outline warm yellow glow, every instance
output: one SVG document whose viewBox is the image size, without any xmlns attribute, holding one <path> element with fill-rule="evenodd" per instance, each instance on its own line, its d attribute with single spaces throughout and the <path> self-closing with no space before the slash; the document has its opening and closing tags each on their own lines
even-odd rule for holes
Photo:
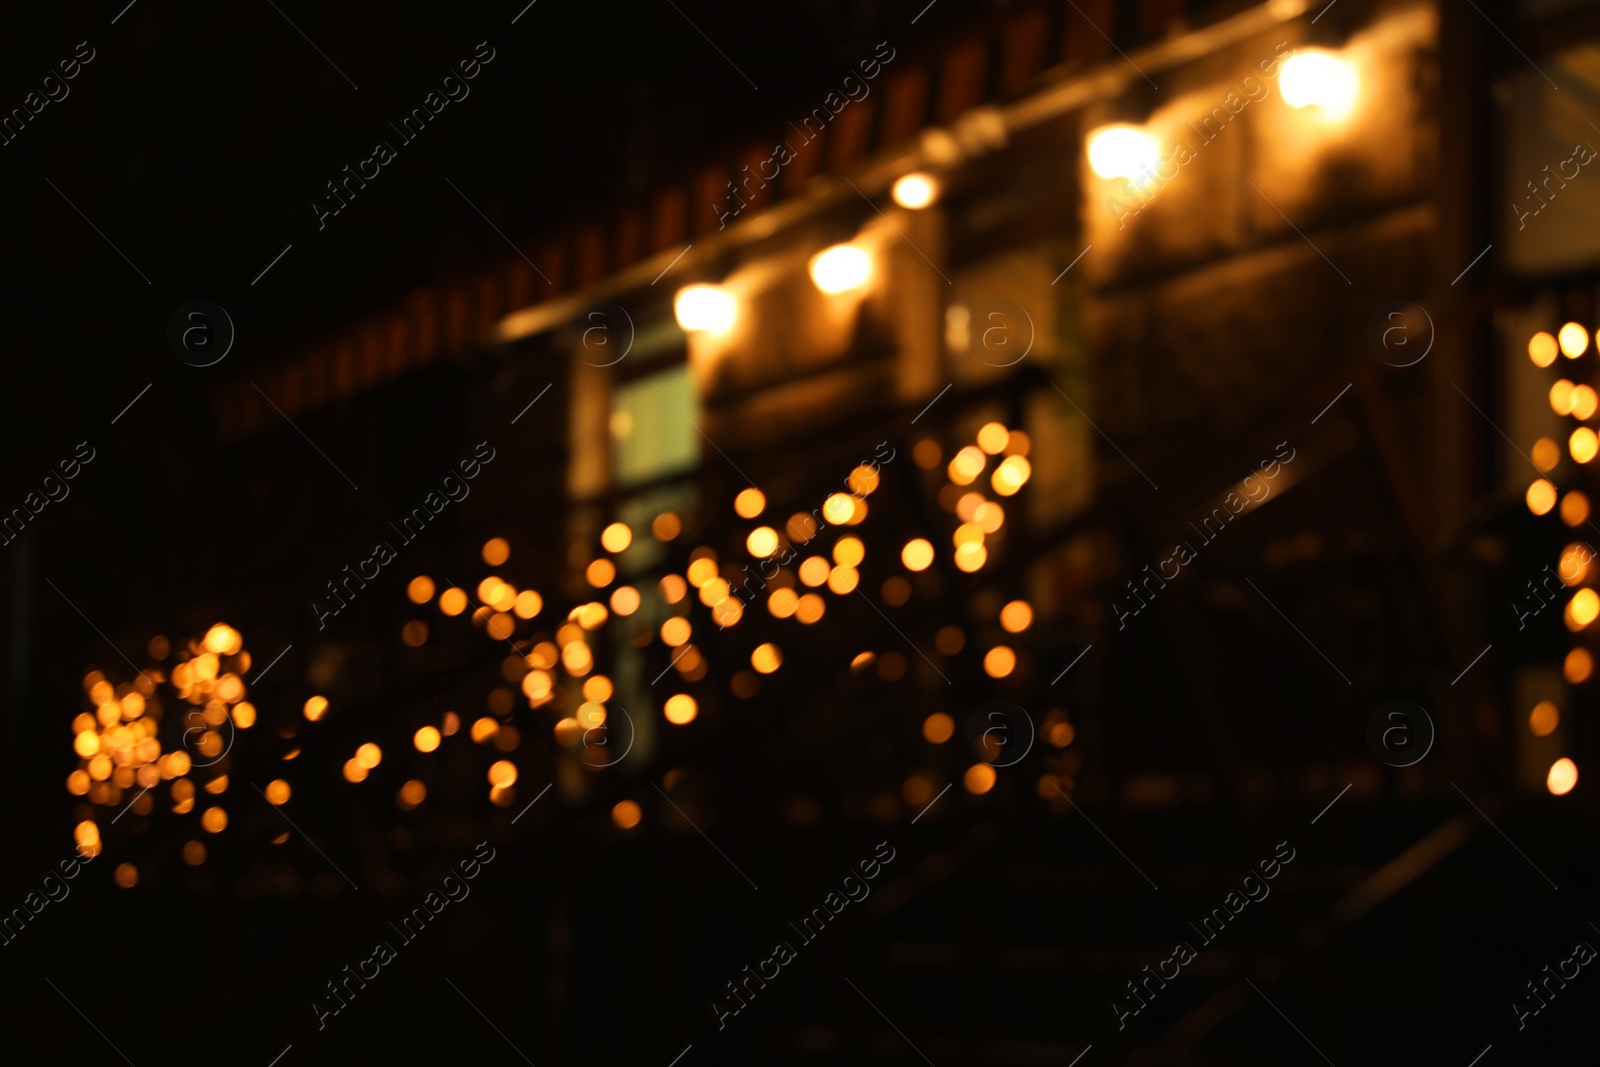
<svg viewBox="0 0 1600 1067">
<path fill-rule="evenodd" d="M 631 543 L 633 534 L 630 527 L 621 522 L 614 522 L 606 527 L 602 532 L 600 539 L 602 545 L 608 552 L 619 553 L 625 550 Z"/>
<path fill-rule="evenodd" d="M 814 256 L 810 262 L 810 275 L 814 284 L 824 293 L 835 294 L 859 289 L 867 283 L 872 273 L 872 257 L 865 251 L 852 245 L 842 244 L 833 246 Z"/>
<path fill-rule="evenodd" d="M 1526 503 L 1532 513 L 1536 515 L 1545 515 L 1556 505 L 1556 489 L 1548 480 L 1539 479 L 1531 483 L 1526 493 Z"/>
<path fill-rule="evenodd" d="M 1529 728 L 1534 735 L 1544 737 L 1552 734 L 1559 725 L 1560 715 L 1559 710 L 1553 702 L 1547 700 L 1537 703 L 1529 715 Z"/>
<path fill-rule="evenodd" d="M 1154 171 L 1159 161 L 1160 149 L 1158 142 L 1142 129 L 1127 124 L 1117 124 L 1099 128 L 1092 132 L 1088 140 L 1088 158 L 1091 169 L 1102 179 L 1123 178 L 1133 181 L 1139 180 Z"/>
<path fill-rule="evenodd" d="M 640 807 L 636 802 L 629 800 L 623 800 L 614 805 L 611 812 L 611 817 L 615 826 L 623 830 L 628 830 L 637 826 L 642 818 L 642 812 Z"/>
<path fill-rule="evenodd" d="M 664 705 L 663 714 L 670 723 L 681 725 L 686 724 L 694 720 L 698 712 L 696 700 L 687 694 L 675 694 L 667 699 Z"/>
<path fill-rule="evenodd" d="M 713 334 L 723 334 L 732 328 L 737 316 L 737 306 L 734 297 L 722 288 L 713 285 L 695 284 L 680 290 L 675 296 L 674 311 L 678 324 L 684 331 L 704 331 Z"/>
<path fill-rule="evenodd" d="M 687 576 L 689 583 L 698 589 L 717 577 L 717 569 L 715 559 L 702 557 L 692 561 L 687 570 Z"/>
<path fill-rule="evenodd" d="M 828 588 L 837 595 L 844 595 L 854 591 L 859 583 L 859 572 L 853 567 L 840 566 L 832 569 L 828 577 Z"/>
<path fill-rule="evenodd" d="M 218 833 L 225 829 L 228 823 L 228 817 L 226 811 L 219 807 L 211 807 L 202 812 L 201 823 L 203 829 L 211 833 Z"/>
<path fill-rule="evenodd" d="M 74 795 L 81 796 L 85 795 L 89 792 L 91 785 L 91 780 L 86 770 L 78 769 L 70 773 L 67 780 L 68 791 Z"/>
<path fill-rule="evenodd" d="M 608 559 L 603 557 L 596 559 L 590 563 L 586 571 L 586 579 L 590 585 L 596 588 L 603 588 L 611 583 L 615 579 L 616 573 L 616 566 Z"/>
<path fill-rule="evenodd" d="M 1594 667 L 1594 659 L 1592 655 L 1586 648 L 1577 647 L 1570 650 L 1565 659 L 1563 669 L 1564 675 L 1567 681 L 1573 684 L 1579 684 L 1585 681 L 1592 675 Z"/>
<path fill-rule="evenodd" d="M 314 695 L 307 700 L 303 707 L 303 714 L 308 721 L 318 721 L 324 716 L 329 706 L 329 702 L 324 696 Z"/>
<path fill-rule="evenodd" d="M 507 539 L 496 537 L 486 542 L 482 547 L 481 554 L 483 561 L 490 566 L 498 566 L 506 562 L 510 553 L 510 547 Z"/>
<path fill-rule="evenodd" d="M 769 642 L 758 646 L 751 654 L 751 664 L 759 672 L 763 674 L 770 674 L 774 672 L 781 666 L 782 660 L 781 652 L 776 645 Z"/>
<path fill-rule="evenodd" d="M 1560 349 L 1565 356 L 1575 359 L 1582 355 L 1588 348 L 1589 339 L 1587 330 L 1581 325 L 1575 322 L 1568 322 L 1561 327 L 1557 336 Z"/>
<path fill-rule="evenodd" d="M 1582 583 L 1590 568 L 1591 555 L 1585 544 L 1573 543 L 1567 546 L 1560 555 L 1558 566 L 1558 576 L 1566 586 L 1576 586 Z"/>
<path fill-rule="evenodd" d="M 1308 50 L 1294 55 L 1285 62 L 1280 73 L 1280 90 L 1286 103 L 1295 108 L 1319 106 L 1327 117 L 1337 119 L 1346 116 L 1353 106 L 1358 92 L 1359 80 L 1355 67 L 1352 63 L 1333 54 L 1318 50 Z"/>
<path fill-rule="evenodd" d="M 1571 434 L 1569 441 L 1569 447 L 1572 457 L 1579 463 L 1588 463 L 1600 450 L 1600 435 L 1588 427 L 1580 427 Z"/>
<path fill-rule="evenodd" d="M 822 597 L 814 593 L 809 593 L 802 596 L 796 607 L 795 617 L 804 624 L 811 624 L 817 622 L 823 617 L 825 610 L 825 603 Z"/>
<path fill-rule="evenodd" d="M 100 748 L 100 739 L 98 734 L 92 730 L 85 730 L 77 735 L 74 742 L 74 750 L 79 756 L 87 759 L 97 754 Z"/>
<path fill-rule="evenodd" d="M 928 716 L 924 721 L 922 731 L 925 740 L 934 744 L 941 744 L 947 741 L 954 735 L 954 719 L 949 715 L 942 712 L 937 712 Z"/>
<path fill-rule="evenodd" d="M 986 534 L 992 534 L 998 532 L 1004 523 L 1004 511 L 1001 505 L 995 502 L 984 501 L 974 509 L 971 520 L 976 525 Z"/>
<path fill-rule="evenodd" d="M 833 558 L 836 564 L 843 567 L 856 567 L 863 561 L 865 552 L 863 543 L 857 538 L 852 536 L 841 537 L 833 549 Z"/>
<path fill-rule="evenodd" d="M 987 462 L 985 454 L 975 446 L 969 445 L 960 450 L 948 465 L 947 472 L 951 482 L 957 485 L 967 485 L 974 481 L 983 471 Z"/>
<path fill-rule="evenodd" d="M 439 730 L 432 726 L 424 726 L 416 731 L 414 735 L 414 746 L 420 752 L 426 753 L 435 751 L 441 743 L 441 735 Z"/>
<path fill-rule="evenodd" d="M 268 801 L 275 805 L 282 805 L 290 799 L 291 789 L 288 783 L 281 779 L 275 779 L 267 784 L 263 791 Z"/>
<path fill-rule="evenodd" d="M 1000 613 L 999 620 L 1002 628 L 1011 633 L 1020 633 L 1024 631 L 1032 624 L 1034 615 L 1032 608 L 1026 601 L 1018 600 L 1005 604 Z"/>
<path fill-rule="evenodd" d="M 1531 457 L 1535 465 L 1540 470 L 1547 473 L 1552 470 L 1558 465 L 1562 455 L 1560 446 L 1552 439 L 1547 437 L 1540 437 L 1531 448 Z"/>
<path fill-rule="evenodd" d="M 1600 397 L 1592 387 L 1585 385 L 1574 386 L 1571 396 L 1570 413 L 1573 417 L 1580 419 L 1587 419 L 1593 416 L 1600 407 Z"/>
<path fill-rule="evenodd" d="M 907 569 L 914 572 L 921 572 L 931 565 L 935 555 L 933 547 L 927 539 L 917 538 L 906 543 L 902 550 L 901 555 L 902 562 Z"/>
<path fill-rule="evenodd" d="M 987 560 L 987 551 L 983 544 L 970 542 L 957 547 L 954 558 L 957 568 L 967 573 L 972 573 L 982 568 Z"/>
<path fill-rule="evenodd" d="M 896 203 L 903 208 L 917 210 L 930 206 L 938 196 L 939 184 L 933 176 L 923 173 L 916 172 L 902 176 L 892 186 L 891 194 Z"/>
<path fill-rule="evenodd" d="M 360 765 L 370 770 L 378 766 L 382 758 L 382 753 L 380 748 L 377 744 L 369 742 L 363 744 L 358 747 L 355 758 Z"/>
<path fill-rule="evenodd" d="M 714 607 L 728 600 L 731 594 L 731 589 L 729 583 L 721 577 L 715 577 L 703 584 L 700 588 L 699 598 L 707 607 Z"/>
<path fill-rule="evenodd" d="M 1528 343 L 1528 352 L 1530 360 L 1537 366 L 1543 368 L 1553 364 L 1558 353 L 1558 345 L 1554 336 L 1547 332 L 1541 331 L 1532 336 Z"/>
<path fill-rule="evenodd" d="M 1565 379 L 1560 379 L 1551 385 L 1548 396 L 1551 408 L 1558 415 L 1567 415 L 1571 413 L 1572 403 L 1572 395 L 1575 388 L 1574 383 Z"/>
<path fill-rule="evenodd" d="M 1004 451 L 1011 435 L 1005 426 L 997 422 L 991 422 L 984 425 L 979 431 L 977 437 L 977 443 L 981 451 L 989 455 L 998 455 Z"/>
<path fill-rule="evenodd" d="M 1019 455 L 1012 455 L 1003 460 L 992 476 L 991 482 L 994 489 L 1000 496 L 1011 496 L 1018 491 L 1031 475 L 1031 466 L 1027 460 Z"/>
<path fill-rule="evenodd" d="M 448 616 L 460 615 L 467 608 L 468 600 L 465 592 L 458 588 L 446 589 L 439 597 L 439 605 L 441 612 Z"/>
<path fill-rule="evenodd" d="M 985 794 L 992 789 L 996 781 L 997 776 L 993 767 L 986 763 L 977 763 L 968 768 L 963 777 L 963 783 L 968 792 L 977 795 Z"/>
<path fill-rule="evenodd" d="M 411 779 L 404 783 L 397 793 L 397 805 L 404 810 L 412 810 L 425 800 L 427 792 L 425 784 L 417 779 Z"/>
<path fill-rule="evenodd" d="M 824 520 L 834 524 L 844 524 L 854 515 L 855 505 L 853 499 L 846 494 L 836 493 L 831 495 L 825 500 L 822 510 Z"/>
<path fill-rule="evenodd" d="M 1566 611 L 1569 627 L 1579 629 L 1588 625 L 1600 616 L 1600 595 L 1592 589 L 1585 588 L 1578 591 L 1568 605 Z"/>
<path fill-rule="evenodd" d="M 570 674 L 580 677 L 588 673 L 593 665 L 593 654 L 589 647 L 586 643 L 579 641 L 567 645 L 562 649 L 561 656 L 563 666 Z"/>
<path fill-rule="evenodd" d="M 1016 663 L 1016 654 L 1007 646 L 1000 645 L 994 647 L 985 655 L 983 663 L 985 672 L 994 678 L 1003 678 L 1012 673 Z"/>
<path fill-rule="evenodd" d="M 984 543 L 985 535 L 981 528 L 974 523 L 967 522 L 959 525 L 952 535 L 953 545 L 958 548 L 963 545 L 971 543 L 980 545 Z"/>
<path fill-rule="evenodd" d="M 1555 761 L 1549 769 L 1547 776 L 1547 788 L 1552 795 L 1560 796 L 1569 793 L 1578 782 L 1578 768 L 1570 758 L 1563 757 Z"/>
<path fill-rule="evenodd" d="M 874 466 L 864 464 L 855 467 L 847 477 L 846 482 L 851 492 L 860 496 L 870 495 L 880 485 L 880 474 Z"/>
<path fill-rule="evenodd" d="M 492 738 L 499 728 L 499 724 L 492 718 L 481 717 L 474 721 L 470 730 L 471 739 L 475 742 L 481 744 Z"/>
<path fill-rule="evenodd" d="M 510 760 L 499 760 L 492 764 L 488 770 L 487 777 L 491 785 L 502 787 L 513 785 L 517 779 L 517 768 Z"/>
<path fill-rule="evenodd" d="M 761 526 L 751 531 L 747 538 L 747 548 L 751 554 L 759 558 L 766 558 L 772 555 L 777 549 L 779 545 L 779 536 L 773 528 L 766 526 Z"/>
<path fill-rule="evenodd" d="M 680 576 L 673 574 L 669 574 L 660 579 L 659 586 L 663 600 L 668 604 L 674 604 L 680 602 L 687 594 L 688 583 Z"/>
<path fill-rule="evenodd" d="M 219 655 L 230 655 L 238 651 L 242 644 L 242 639 L 238 632 L 225 624 L 219 622 L 207 631 L 202 642 L 206 651 Z"/>
</svg>

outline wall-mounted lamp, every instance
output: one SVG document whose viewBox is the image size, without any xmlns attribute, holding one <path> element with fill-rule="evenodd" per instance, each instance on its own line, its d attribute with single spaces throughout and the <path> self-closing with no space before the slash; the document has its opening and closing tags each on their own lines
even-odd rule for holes
<svg viewBox="0 0 1600 1067">
<path fill-rule="evenodd" d="M 702 331 L 714 334 L 724 334 L 731 328 L 737 316 L 737 305 L 733 296 L 721 287 L 707 284 L 695 284 L 680 290 L 674 299 L 674 312 L 679 326 L 686 331 Z"/>
<path fill-rule="evenodd" d="M 1154 171 L 1160 160 L 1160 147 L 1156 139 L 1141 128 L 1125 124 L 1116 124 L 1099 128 L 1092 132 L 1088 141 L 1088 156 L 1091 169 L 1100 177 L 1106 179 L 1119 178 L 1135 181 Z"/>
<path fill-rule="evenodd" d="M 1295 108 L 1320 107 L 1327 118 L 1342 119 L 1351 111 L 1358 93 L 1359 79 L 1354 64 L 1331 52 L 1313 50 L 1296 54 L 1285 62 L 1280 75 L 1280 90 L 1286 103 Z"/>
<path fill-rule="evenodd" d="M 892 196 L 896 203 L 904 208 L 916 210 L 930 206 L 937 199 L 939 192 L 939 183 L 930 175 L 918 172 L 904 175 L 895 182 L 892 189 Z"/>
<path fill-rule="evenodd" d="M 816 287 L 824 293 L 833 294 L 842 293 L 860 288 L 866 284 L 872 274 L 872 260 L 870 255 L 862 249 L 846 244 L 833 246 L 816 255 L 810 260 L 810 275 Z"/>
</svg>

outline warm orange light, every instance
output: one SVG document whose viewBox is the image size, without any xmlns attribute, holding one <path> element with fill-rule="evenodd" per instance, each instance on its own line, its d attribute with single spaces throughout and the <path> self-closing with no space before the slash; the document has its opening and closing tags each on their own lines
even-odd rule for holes
<svg viewBox="0 0 1600 1067">
<path fill-rule="evenodd" d="M 471 739 L 477 743 L 484 743 L 493 737 L 499 730 L 499 725 L 493 718 L 481 717 L 475 720 L 470 730 Z"/>
<path fill-rule="evenodd" d="M 651 529 L 654 536 L 660 541 L 667 542 L 676 538 L 681 531 L 682 527 L 681 521 L 676 514 L 669 512 L 664 512 L 659 514 L 652 520 Z"/>
<path fill-rule="evenodd" d="M 1540 331 L 1532 336 L 1528 343 L 1528 354 L 1531 361 L 1537 366 L 1543 368 L 1553 364 L 1558 353 L 1558 345 L 1555 337 L 1548 332 Z"/>
<path fill-rule="evenodd" d="M 1575 527 L 1584 523 L 1588 518 L 1590 511 L 1588 498 L 1582 492 L 1574 490 L 1567 493 L 1561 500 L 1560 515 L 1564 523 L 1570 527 Z"/>
<path fill-rule="evenodd" d="M 687 570 L 687 576 L 689 583 L 698 589 L 703 587 L 717 577 L 717 568 L 715 560 L 709 557 L 703 557 L 692 560 Z"/>
<path fill-rule="evenodd" d="M 491 566 L 498 566 L 506 562 L 509 557 L 510 549 L 509 542 L 505 538 L 495 537 L 486 542 L 482 547 L 481 554 L 483 561 Z"/>
<path fill-rule="evenodd" d="M 492 764 L 488 770 L 487 777 L 491 785 L 504 788 L 514 784 L 518 776 L 516 765 L 508 760 L 499 760 Z"/>
<path fill-rule="evenodd" d="M 930 542 L 925 539 L 919 538 L 910 541 L 903 547 L 901 555 L 902 562 L 907 569 L 914 572 L 919 572 L 929 568 L 934 558 L 934 549 Z"/>
<path fill-rule="evenodd" d="M 1591 418 L 1600 407 L 1600 395 L 1591 387 L 1587 385 L 1578 385 L 1573 388 L 1571 399 L 1571 415 L 1581 420 Z"/>
<path fill-rule="evenodd" d="M 1531 483 L 1526 493 L 1526 502 L 1529 509 L 1534 515 L 1545 515 L 1556 505 L 1556 489 L 1548 480 L 1539 479 Z"/>
<path fill-rule="evenodd" d="M 863 543 L 857 538 L 852 536 L 847 536 L 840 539 L 833 548 L 833 558 L 836 564 L 842 567 L 856 567 L 863 561 L 865 552 Z"/>
<path fill-rule="evenodd" d="M 1559 709 L 1553 702 L 1546 700 L 1538 703 L 1531 711 L 1529 715 L 1529 728 L 1534 735 L 1541 737 L 1547 736 L 1554 732 L 1559 725 L 1560 717 Z"/>
<path fill-rule="evenodd" d="M 303 714 L 308 721 L 318 721 L 324 716 L 329 706 L 328 700 L 324 696 L 316 695 L 309 698 L 303 706 Z"/>
<path fill-rule="evenodd" d="M 795 617 L 802 623 L 807 624 L 815 623 L 823 617 L 825 610 L 825 603 L 822 597 L 813 593 L 808 593 L 801 597 L 796 607 Z"/>
<path fill-rule="evenodd" d="M 848 488 L 856 495 L 865 496 L 869 495 L 876 490 L 880 483 L 880 474 L 874 466 L 864 464 L 858 466 L 851 471 L 846 480 Z"/>
<path fill-rule="evenodd" d="M 226 811 L 219 807 L 210 807 L 203 812 L 201 818 L 201 825 L 204 830 L 211 833 L 218 833 L 225 829 L 228 823 L 228 817 Z"/>
<path fill-rule="evenodd" d="M 1570 792 L 1578 782 L 1578 768 L 1570 758 L 1563 757 L 1555 761 L 1551 766 L 1547 775 L 1547 788 L 1552 795 L 1561 796 Z"/>
<path fill-rule="evenodd" d="M 967 573 L 972 573 L 982 568 L 987 560 L 987 551 L 983 544 L 974 542 L 967 542 L 956 549 L 954 560 L 958 569 Z"/>
<path fill-rule="evenodd" d="M 445 590 L 439 597 L 439 607 L 442 613 L 448 616 L 458 616 L 467 608 L 468 600 L 465 592 L 458 588 L 451 588 Z"/>
<path fill-rule="evenodd" d="M 991 649 L 984 657 L 984 666 L 985 672 L 994 678 L 1002 678 L 1008 676 L 1013 670 L 1016 664 L 1016 654 L 1007 646 L 999 645 Z"/>
<path fill-rule="evenodd" d="M 242 644 L 242 639 L 238 632 L 225 624 L 219 622 L 207 631 L 203 639 L 203 646 L 207 651 L 216 655 L 230 655 L 238 651 Z"/>
<path fill-rule="evenodd" d="M 799 598 L 793 589 L 785 588 L 778 588 L 771 593 L 768 599 L 768 609 L 773 616 L 779 618 L 788 618 L 794 614 Z"/>
<path fill-rule="evenodd" d="M 1577 647 L 1570 650 L 1565 659 L 1563 669 L 1564 675 L 1567 681 L 1573 684 L 1579 684 L 1585 681 L 1592 675 L 1594 667 L 1594 659 L 1592 655 L 1586 648 Z"/>
<path fill-rule="evenodd" d="M 1581 325 L 1575 322 L 1568 322 L 1561 327 L 1557 335 L 1559 346 L 1563 354 L 1569 358 L 1574 359 L 1580 356 L 1587 350 L 1589 342 L 1588 331 Z"/>
<path fill-rule="evenodd" d="M 814 587 L 819 586 L 827 581 L 831 568 L 826 558 L 818 556 L 808 558 L 802 562 L 798 570 L 799 577 L 804 584 Z"/>
<path fill-rule="evenodd" d="M 623 830 L 629 830 L 637 826 L 642 818 L 642 812 L 640 807 L 636 802 L 629 800 L 623 800 L 614 805 L 611 811 L 612 820 L 615 826 Z"/>
<path fill-rule="evenodd" d="M 735 512 L 742 518 L 752 519 L 759 515 L 765 508 L 766 504 L 764 494 L 758 489 L 751 487 L 743 490 L 736 496 L 734 503 Z"/>
<path fill-rule="evenodd" d="M 684 578 L 674 574 L 667 574 L 660 580 L 659 585 L 663 600 L 668 604 L 674 604 L 679 602 L 686 596 L 688 585 Z"/>
<path fill-rule="evenodd" d="M 267 784 L 263 791 L 268 801 L 275 805 L 282 805 L 289 800 L 291 793 L 291 788 L 287 782 L 281 779 L 275 779 Z"/>
<path fill-rule="evenodd" d="M 139 879 L 138 869 L 134 864 L 123 862 L 114 869 L 114 881 L 119 887 L 127 889 L 136 886 Z"/>
<path fill-rule="evenodd" d="M 437 750 L 441 742 L 441 735 L 438 729 L 430 725 L 419 728 L 414 735 L 414 746 L 420 752 L 428 753 Z"/>
<path fill-rule="evenodd" d="M 873 259 L 865 250 L 849 244 L 841 244 L 827 248 L 812 258 L 809 265 L 810 277 L 818 289 L 825 294 L 836 294 L 860 289 L 868 283 L 873 272 Z"/>
<path fill-rule="evenodd" d="M 632 532 L 629 526 L 621 522 L 614 522 L 606 527 L 602 532 L 600 538 L 602 546 L 606 551 L 613 553 L 619 553 L 623 551 L 632 543 Z"/>
<path fill-rule="evenodd" d="M 735 298 L 722 287 L 696 283 L 681 290 L 675 295 L 674 310 L 679 327 L 687 332 L 702 331 L 717 335 L 725 333 L 732 328 L 737 316 L 737 304 Z"/>
<path fill-rule="evenodd" d="M 977 443 L 981 451 L 989 455 L 998 455 L 1004 451 L 1011 435 L 1005 426 L 997 422 L 991 422 L 984 425 L 979 431 L 977 437 Z"/>
<path fill-rule="evenodd" d="M 983 471 L 987 462 L 984 452 L 975 446 L 969 445 L 962 448 L 950 462 L 947 467 L 947 473 L 951 482 L 957 485 L 967 485 L 974 481 Z"/>
<path fill-rule="evenodd" d="M 205 862 L 207 851 L 203 843 L 197 840 L 192 840 L 183 845 L 182 856 L 185 863 L 191 866 L 200 866 Z"/>
<path fill-rule="evenodd" d="M 1011 633 L 1020 633 L 1026 630 L 1032 623 L 1034 615 L 1032 608 L 1026 601 L 1018 600 L 1009 603 L 1002 608 L 999 619 L 1002 628 Z"/>
<path fill-rule="evenodd" d="M 686 724 L 694 720 L 697 714 L 697 704 L 693 697 L 686 694 L 675 694 L 667 699 L 663 708 L 663 714 L 670 723 L 681 725 Z"/>
<path fill-rule="evenodd" d="M 1575 386 L 1571 381 L 1564 379 L 1558 379 L 1550 388 L 1548 396 L 1551 409 L 1558 415 L 1566 415 L 1571 414 L 1572 396 Z"/>
<path fill-rule="evenodd" d="M 370 770 L 379 765 L 382 758 L 382 753 L 380 747 L 373 743 L 369 742 L 363 744 L 358 747 L 355 758 L 360 765 Z"/>
<path fill-rule="evenodd" d="M 947 741 L 954 735 L 954 719 L 949 715 L 942 712 L 937 712 L 928 716 L 924 721 L 922 731 L 925 740 L 934 744 L 941 744 Z"/>
<path fill-rule="evenodd" d="M 411 779 L 404 783 L 397 793 L 396 801 L 398 806 L 403 810 L 411 810 L 418 806 L 425 800 L 427 792 L 425 783 L 417 779 Z"/>
<path fill-rule="evenodd" d="M 674 616 L 669 618 L 663 622 L 660 628 L 660 635 L 664 643 L 671 647 L 678 647 L 688 640 L 692 632 L 692 625 L 688 619 Z"/>
<path fill-rule="evenodd" d="M 845 595 L 855 590 L 859 583 L 859 571 L 852 567 L 840 566 L 832 569 L 828 577 L 827 584 L 829 589 L 836 594 Z"/>
<path fill-rule="evenodd" d="M 1566 586 L 1575 586 L 1581 584 L 1588 572 L 1593 555 L 1583 543 L 1568 544 L 1561 554 L 1558 563 L 1558 576 Z"/>
<path fill-rule="evenodd" d="M 751 654 L 751 664 L 759 672 L 763 674 L 770 674 L 778 670 L 782 662 L 781 650 L 774 644 L 768 642 L 758 646 Z"/>
<path fill-rule="evenodd" d="M 978 763 L 969 767 L 963 778 L 963 783 L 968 792 L 977 795 L 985 794 L 991 790 L 995 784 L 997 775 L 993 767 L 986 763 Z"/>
<path fill-rule="evenodd" d="M 610 599 L 611 611 L 620 616 L 628 616 L 639 608 L 641 601 L 641 597 L 636 587 L 624 585 L 614 590 Z"/>
<path fill-rule="evenodd" d="M 1552 439 L 1548 437 L 1542 437 L 1535 441 L 1530 451 L 1532 461 L 1538 469 L 1547 473 L 1553 470 L 1559 463 L 1562 455 L 1560 446 Z"/>
</svg>

